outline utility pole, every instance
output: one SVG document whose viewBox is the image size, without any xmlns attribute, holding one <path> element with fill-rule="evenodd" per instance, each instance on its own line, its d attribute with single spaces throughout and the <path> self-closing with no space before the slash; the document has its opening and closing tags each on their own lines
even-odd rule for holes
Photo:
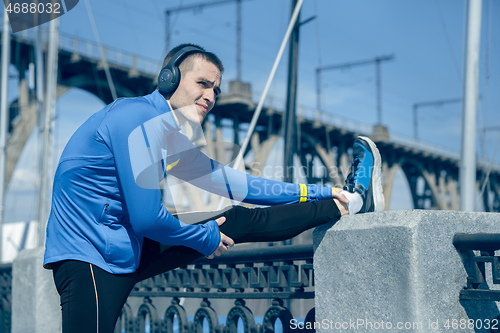
<svg viewBox="0 0 500 333">
<path fill-rule="evenodd" d="M 36 34 L 35 41 L 35 84 L 37 111 L 37 119 L 39 131 L 39 142 L 42 143 L 44 139 L 42 130 L 44 126 L 43 114 L 44 86 L 44 56 L 42 47 L 43 43 L 43 34 L 41 26 L 36 25 L 35 30 Z M 43 203 L 42 199 L 42 178 L 44 175 L 43 165 L 44 166 L 45 153 L 42 145 L 39 145 L 38 168 L 38 179 L 37 183 L 38 187 L 38 205 L 37 210 L 38 214 L 37 219 L 37 237 L 36 242 L 38 247 L 43 246 L 44 241 L 40 235 L 46 232 L 41 229 L 45 227 L 45 225 L 42 221 L 42 209 L 40 205 Z M 34 17 L 38 19 L 39 15 Z"/>
<path fill-rule="evenodd" d="M 2 57 L 1 61 L 0 98 L 0 263 L 2 260 L 3 235 L 4 213 L 4 208 L 6 188 L 6 163 L 7 161 L 6 150 L 8 122 L 7 88 L 8 84 L 8 71 L 10 63 L 10 33 L 8 16 L 6 10 L 4 10 L 2 40 L 2 49 L 1 53 Z"/>
<path fill-rule="evenodd" d="M 293 167 L 293 158 L 294 154 L 297 150 L 296 135 L 296 106 L 297 84 L 298 60 L 298 51 L 300 19 L 300 13 L 299 11 L 297 22 L 293 28 L 289 44 L 289 49 L 287 95 L 284 122 L 284 159 L 283 163 L 284 169 L 284 182 L 293 183 L 294 176 Z M 291 6 L 292 10 L 296 6 L 297 0 L 292 0 Z"/>
<path fill-rule="evenodd" d="M 376 79 L 377 107 L 377 125 L 382 125 L 382 120 L 381 99 L 381 81 L 380 64 L 382 60 L 381 58 L 377 58 L 375 59 L 376 67 Z"/>
<path fill-rule="evenodd" d="M 52 177 L 52 155 L 53 137 L 52 129 L 55 107 L 58 71 L 58 61 L 59 19 L 56 18 L 50 21 L 49 32 L 49 38 L 47 56 L 46 62 L 47 66 L 46 77 L 46 93 L 43 105 L 43 116 L 41 120 L 42 127 L 40 129 L 42 140 L 42 147 L 41 151 L 42 155 L 41 180 L 39 198 L 38 243 L 38 247 L 44 246 L 46 225 L 49 216 L 51 201 Z"/>
<path fill-rule="evenodd" d="M 285 113 L 283 122 L 284 134 L 284 159 L 283 163 L 284 171 L 284 182 L 293 183 L 294 179 L 293 164 L 293 157 L 297 150 L 297 133 L 296 110 L 298 71 L 299 35 L 300 26 L 301 26 L 315 19 L 315 15 L 302 22 L 299 22 L 300 18 L 300 12 L 299 12 L 296 23 L 292 31 L 289 44 L 289 49 L 287 94 Z M 297 4 L 297 0 L 292 0 L 291 4 L 292 12 Z"/>
<path fill-rule="evenodd" d="M 247 148 L 256 126 L 264 104 L 264 102 L 267 96 L 272 82 L 276 73 L 277 69 L 293 29 L 294 28 L 301 9 L 302 8 L 303 0 L 298 0 L 297 4 L 294 9 L 284 37 L 275 60 L 262 94 L 252 117 L 245 137 L 241 145 L 240 151 L 234 162 L 233 168 L 237 170 L 243 160 L 243 155 Z M 225 198 L 222 197 L 219 203 L 217 210 L 222 209 Z"/>
<path fill-rule="evenodd" d="M 241 34 L 242 26 L 242 18 L 241 13 L 242 15 L 241 9 L 242 11 L 241 4 L 241 0 L 236 0 L 237 2 L 236 19 L 236 44 L 237 48 L 236 57 L 236 63 L 237 75 L 236 79 L 237 81 L 241 81 L 241 71 L 242 73 L 241 66 L 241 60 L 242 46 L 241 48 L 242 42 Z"/>
<path fill-rule="evenodd" d="M 44 95 L 44 56 L 42 47 L 43 43 L 43 33 L 41 27 L 37 25 L 36 30 L 37 34 L 35 42 L 35 56 L 36 66 L 35 64 L 36 71 L 35 75 L 36 81 L 35 85 L 36 93 L 37 112 L 39 133 L 39 141 L 41 144 L 44 140 L 44 134 L 42 129 L 44 128 L 44 121 L 43 117 L 44 113 L 43 109 Z M 44 164 L 45 154 L 44 149 L 40 143 L 39 149 L 38 166 L 38 192 L 39 196 L 38 200 L 37 233 L 37 246 L 43 246 L 44 241 L 40 235 L 46 233 L 42 229 L 46 226 L 42 221 L 44 212 L 41 206 L 43 204 L 42 195 L 43 192 L 42 185 L 44 174 Z"/>
<path fill-rule="evenodd" d="M 213 1 L 172 8 L 165 10 L 166 18 L 166 52 L 170 51 L 171 45 L 171 14 L 178 12 L 196 10 L 201 10 L 204 8 L 219 5 L 225 4 L 231 2 L 236 2 L 236 16 L 237 20 L 236 25 L 236 47 L 237 51 L 236 60 L 237 70 L 236 68 L 237 76 L 237 80 L 240 81 L 241 79 L 241 40 L 242 42 L 241 33 L 241 23 L 242 19 L 241 14 L 241 2 L 247 0 L 221 0 L 217 1 Z"/>
<path fill-rule="evenodd" d="M 475 186 L 476 180 L 476 120 L 478 95 L 479 59 L 481 18 L 482 0 L 469 0 L 468 7 L 467 32 L 465 63 L 465 75 L 463 93 L 463 97 L 462 142 L 460 170 L 459 174 L 460 186 L 460 210 L 465 211 L 475 211 L 475 206 L 476 190 Z"/>
<path fill-rule="evenodd" d="M 317 104 L 317 109 L 321 111 L 322 109 L 321 101 L 322 97 L 322 91 L 321 86 L 322 82 L 321 77 L 321 72 L 329 70 L 345 69 L 357 66 L 367 65 L 372 64 L 376 64 L 376 89 L 377 111 L 377 125 L 382 125 L 382 119 L 381 96 L 381 75 L 380 66 L 381 62 L 386 61 L 393 60 L 395 55 L 388 55 L 386 56 L 382 56 L 367 60 L 351 62 L 341 64 L 324 66 L 316 68 L 316 82 Z"/>
<path fill-rule="evenodd" d="M 419 108 L 423 107 L 438 106 L 442 106 L 448 104 L 460 103 L 463 100 L 460 98 L 455 98 L 453 99 L 449 99 L 433 101 L 425 102 L 414 103 L 413 106 L 413 117 L 414 125 L 413 123 L 414 131 L 414 136 L 415 140 L 418 140 L 418 117 L 417 112 Z"/>
</svg>

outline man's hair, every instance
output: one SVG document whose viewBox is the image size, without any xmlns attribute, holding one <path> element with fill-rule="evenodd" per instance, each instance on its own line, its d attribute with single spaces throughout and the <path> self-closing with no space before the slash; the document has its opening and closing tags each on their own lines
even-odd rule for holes
<svg viewBox="0 0 500 333">
<path fill-rule="evenodd" d="M 192 70 L 193 66 L 193 60 L 195 57 L 199 57 L 215 65 L 221 73 L 225 70 L 224 69 L 222 62 L 217 55 L 211 52 L 206 51 L 205 49 L 195 44 L 185 43 L 177 46 L 170 50 L 163 61 L 162 68 L 166 66 L 170 60 L 177 52 L 183 48 L 188 46 L 192 46 L 200 49 L 200 51 L 195 51 L 191 52 L 186 56 L 180 59 L 178 66 L 184 65 L 182 69 L 186 72 Z"/>
</svg>

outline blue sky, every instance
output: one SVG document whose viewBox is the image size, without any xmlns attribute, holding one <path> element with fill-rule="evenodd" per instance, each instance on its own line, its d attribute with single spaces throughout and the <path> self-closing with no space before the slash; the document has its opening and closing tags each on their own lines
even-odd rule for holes
<svg viewBox="0 0 500 333">
<path fill-rule="evenodd" d="M 466 1 L 450 0 L 354 0 L 305 0 L 301 15 L 302 21 L 316 14 L 316 19 L 302 26 L 300 33 L 298 104 L 307 109 L 316 109 L 315 71 L 317 67 L 375 58 L 384 55 L 394 55 L 394 60 L 382 63 L 382 124 L 388 126 L 389 134 L 413 137 L 413 103 L 458 98 L 462 95 Z M 131 52 L 160 62 L 165 54 L 165 9 L 199 3 L 203 0 L 146 0 L 142 1 L 120 0 L 89 0 L 102 42 L 107 46 Z M 253 97 L 255 101 L 259 99 L 285 32 L 290 14 L 290 0 L 243 0 L 242 29 L 242 80 L 252 84 Z M 227 68 L 222 81 L 227 82 L 236 77 L 236 4 L 230 3 L 193 11 L 172 15 L 171 46 L 186 42 L 196 43 L 219 55 Z M 368 65 L 323 73 L 323 105 L 325 112 L 370 126 L 376 123 L 375 65 Z M 500 1 L 483 0 L 482 31 L 480 62 L 480 92 L 482 97 L 478 109 L 478 128 L 500 126 L 500 62 Z M 461 132 L 461 104 L 450 104 L 439 107 L 420 108 L 418 121 L 420 138 L 424 141 L 454 151 L 459 151 Z M 56 125 L 57 146 L 60 150 L 75 127 L 103 105 L 96 97 L 80 91 L 71 91 L 58 100 L 58 121 L 63 125 Z M 86 39 L 95 40 L 83 0 L 75 8 L 60 18 L 60 32 Z M 278 108 L 286 98 L 287 56 L 286 51 L 270 91 Z M 404 182 L 400 179 L 392 193 L 399 193 L 399 200 L 390 207 L 396 209 L 411 208 Z M 485 149 L 488 159 L 493 158 L 497 143 L 500 139 L 500 131 L 487 131 Z M 28 215 L 13 209 L 6 221 L 26 220 Z M 15 195 L 9 195 L 6 200 L 11 200 L 13 207 L 18 201 Z M 25 173 L 29 174 L 33 164 L 25 164 Z M 24 177 L 24 183 L 34 183 L 33 177 Z M 32 157 L 36 152 L 36 147 L 24 154 Z M 500 164 L 500 152 L 495 153 L 495 161 Z M 478 139 L 478 155 L 481 156 L 482 148 Z"/>
</svg>

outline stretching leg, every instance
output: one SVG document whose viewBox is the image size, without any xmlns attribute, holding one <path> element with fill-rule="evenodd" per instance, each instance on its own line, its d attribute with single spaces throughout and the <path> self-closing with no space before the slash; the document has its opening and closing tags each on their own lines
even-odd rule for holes
<svg viewBox="0 0 500 333">
<path fill-rule="evenodd" d="M 222 216 L 226 217 L 226 222 L 220 226 L 220 231 L 229 237 L 233 239 L 235 243 L 252 242 L 265 242 L 280 241 L 292 238 L 309 229 L 340 218 L 340 212 L 337 206 L 333 200 L 321 200 L 316 202 L 281 205 L 263 208 L 253 208 L 251 209 L 240 206 L 235 206 L 230 209 L 217 213 L 210 212 L 206 213 L 186 213 L 179 216 L 182 221 L 189 224 L 195 224 L 204 223 Z"/>
<path fill-rule="evenodd" d="M 159 243 L 145 238 L 141 255 L 141 260 L 138 270 L 131 274 L 111 274 L 93 265 L 77 261 L 64 261 L 53 264 L 53 272 L 56 285 L 61 297 L 64 333 L 81 332 L 111 332 L 126 300 L 135 283 L 176 268 L 187 265 L 204 255 L 195 250 L 184 246 L 172 246 L 161 252 Z M 237 243 L 248 242 L 262 242 L 279 241 L 291 238 L 306 230 L 339 218 L 341 214 L 333 200 L 323 200 L 316 202 L 249 209 L 241 206 L 231 207 L 220 212 L 212 213 L 193 213 L 185 214 L 180 218 L 185 222 L 204 223 L 222 216 L 226 217 L 226 222 L 220 227 L 221 231 Z"/>
<path fill-rule="evenodd" d="M 117 319 L 120 314 L 129 294 L 136 282 L 136 273 L 124 274 L 111 274 L 92 264 L 73 260 L 64 260 L 52 264 L 55 284 L 60 296 L 62 315 L 62 333 L 112 333 Z"/>
<path fill-rule="evenodd" d="M 221 232 L 233 239 L 235 243 L 252 242 L 268 242 L 285 240 L 293 237 L 304 231 L 331 221 L 336 221 L 341 217 L 341 213 L 336 203 L 332 200 L 322 200 L 315 202 L 293 204 L 251 209 L 239 206 L 231 207 L 220 212 L 207 212 L 182 214 L 181 220 L 186 223 L 195 224 L 204 223 L 222 216 L 226 217 L 226 222 L 220 226 Z M 148 240 L 144 243 L 139 271 L 139 281 L 176 268 L 185 266 L 204 255 L 190 248 L 182 246 L 172 246 L 163 251 L 159 251 L 158 243 Z"/>
</svg>

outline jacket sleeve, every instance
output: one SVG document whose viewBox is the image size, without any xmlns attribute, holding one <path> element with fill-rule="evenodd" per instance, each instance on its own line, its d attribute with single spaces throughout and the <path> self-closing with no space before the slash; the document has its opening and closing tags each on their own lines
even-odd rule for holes
<svg viewBox="0 0 500 333">
<path fill-rule="evenodd" d="M 314 201 L 332 198 L 332 188 L 313 184 L 309 185 L 288 183 L 252 176 L 229 167 L 211 159 L 190 143 L 186 137 L 187 142 L 181 143 L 185 148 L 176 154 L 170 155 L 164 163 L 169 166 L 174 165 L 168 173 L 207 191 L 238 201 L 262 205 L 275 205 Z"/>
<path fill-rule="evenodd" d="M 106 121 L 102 122 L 99 133 L 108 145 L 113 154 L 118 175 L 118 183 L 123 193 L 126 207 L 132 227 L 137 234 L 170 245 L 183 245 L 194 249 L 205 255 L 211 255 L 217 248 L 221 238 L 217 222 L 212 220 L 207 223 L 198 225 L 188 225 L 180 221 L 170 214 L 161 203 L 161 193 L 158 186 L 151 188 L 140 186 L 136 183 L 132 166 L 140 162 L 146 155 L 150 156 L 144 139 L 129 146 L 129 138 L 134 131 L 141 128 L 148 118 L 148 114 L 153 114 L 157 111 L 146 103 L 130 102 L 124 100 L 114 107 L 120 107 L 119 112 L 108 112 Z M 146 177 L 145 182 L 149 182 L 157 176 Z"/>
</svg>

